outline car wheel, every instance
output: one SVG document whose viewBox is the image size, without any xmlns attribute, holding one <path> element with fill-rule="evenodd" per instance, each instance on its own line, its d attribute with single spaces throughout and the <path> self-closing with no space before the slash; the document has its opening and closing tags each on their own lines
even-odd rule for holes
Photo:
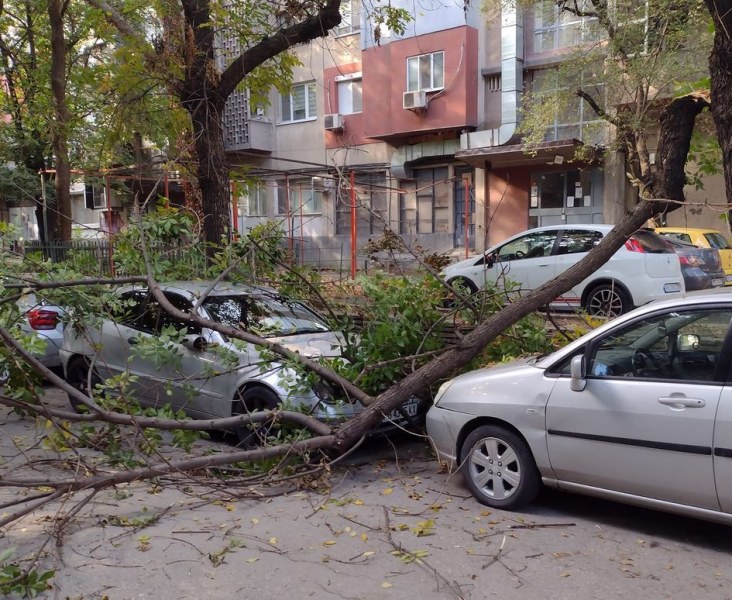
<svg viewBox="0 0 732 600">
<path fill-rule="evenodd" d="M 448 281 L 447 283 L 452 286 L 456 286 L 465 290 L 472 294 L 477 293 L 478 289 L 474 282 L 469 279 L 465 277 L 457 277 Z"/>
<path fill-rule="evenodd" d="M 467 486 L 479 502 L 492 507 L 512 510 L 530 503 L 538 494 L 541 484 L 539 473 L 529 447 L 518 435 L 503 427 L 491 425 L 485 425 L 479 427 L 467 436 L 460 453 L 462 471 Z"/>
<path fill-rule="evenodd" d="M 237 391 L 238 398 L 233 413 L 234 415 L 247 414 L 257 411 L 273 410 L 279 405 L 280 399 L 275 393 L 266 387 L 257 386 Z M 263 445 L 272 429 L 272 424 L 245 424 L 235 428 L 234 432 L 238 439 L 238 446 L 244 448 L 252 448 Z"/>
<path fill-rule="evenodd" d="M 89 365 L 86 359 L 82 358 L 76 358 L 68 365 L 66 380 L 69 384 L 84 395 L 89 396 Z M 69 394 L 68 397 L 72 408 L 78 413 L 87 412 L 87 407 Z M 102 381 L 96 373 L 92 373 L 91 380 L 91 389 L 93 390 L 96 385 Z"/>
<path fill-rule="evenodd" d="M 616 284 L 602 284 L 595 287 L 588 293 L 584 304 L 584 308 L 587 313 L 592 316 L 605 317 L 616 317 L 627 312 L 632 309 L 632 304 L 626 292 Z"/>
</svg>

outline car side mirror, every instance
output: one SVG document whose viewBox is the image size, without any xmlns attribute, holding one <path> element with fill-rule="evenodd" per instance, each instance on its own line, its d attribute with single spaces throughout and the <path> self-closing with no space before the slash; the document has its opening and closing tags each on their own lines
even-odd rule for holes
<svg viewBox="0 0 732 600">
<path fill-rule="evenodd" d="M 485 260 L 485 264 L 486 268 L 492 268 L 495 262 L 495 258 L 493 254 L 490 254 L 486 256 Z"/>
<path fill-rule="evenodd" d="M 677 350 L 681 352 L 687 352 L 697 350 L 700 344 L 700 339 L 698 335 L 694 334 L 679 334 L 677 337 Z"/>
<path fill-rule="evenodd" d="M 570 389 L 577 392 L 582 391 L 585 389 L 587 382 L 585 376 L 585 360 L 584 353 L 573 357 L 570 364 Z"/>
<path fill-rule="evenodd" d="M 182 345 L 187 348 L 192 350 L 199 351 L 205 351 L 208 346 L 208 342 L 203 336 L 196 334 L 190 334 L 192 335 L 187 335 L 183 338 Z"/>
</svg>

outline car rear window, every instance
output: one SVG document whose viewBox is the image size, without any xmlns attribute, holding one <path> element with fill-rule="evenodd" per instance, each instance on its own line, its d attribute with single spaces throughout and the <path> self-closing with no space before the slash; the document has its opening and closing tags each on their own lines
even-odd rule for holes
<svg viewBox="0 0 732 600">
<path fill-rule="evenodd" d="M 731 248 L 726 238 L 720 233 L 714 233 L 710 232 L 704 234 L 704 236 L 712 248 L 715 248 L 719 250 L 724 249 L 729 249 Z"/>
<path fill-rule="evenodd" d="M 640 245 L 644 252 L 651 253 L 674 253 L 674 250 L 667 245 L 661 236 L 655 233 L 648 231 L 637 231 L 630 237 Z"/>
</svg>

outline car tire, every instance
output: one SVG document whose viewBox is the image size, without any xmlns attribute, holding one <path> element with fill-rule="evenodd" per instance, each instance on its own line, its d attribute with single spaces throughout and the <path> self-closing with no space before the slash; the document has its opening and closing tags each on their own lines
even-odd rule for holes
<svg viewBox="0 0 732 600">
<path fill-rule="evenodd" d="M 473 281 L 465 277 L 456 277 L 446 282 L 451 286 L 457 285 L 467 290 L 470 294 L 474 294 L 479 290 Z"/>
<path fill-rule="evenodd" d="M 606 283 L 595 286 L 587 293 L 583 307 L 586 312 L 592 316 L 605 317 L 617 317 L 627 312 L 633 308 L 632 303 L 626 291 L 618 284 L 610 284 Z"/>
<path fill-rule="evenodd" d="M 238 398 L 233 411 L 233 415 L 248 414 L 257 411 L 275 410 L 280 402 L 279 398 L 271 389 L 261 386 L 255 386 L 237 392 Z M 256 425 L 243 425 L 235 427 L 234 432 L 238 440 L 237 446 L 244 448 L 254 448 L 264 445 L 272 429 L 272 424 L 258 424 Z"/>
<path fill-rule="evenodd" d="M 461 468 L 466 485 L 478 501 L 490 507 L 512 510 L 521 508 L 535 499 L 541 487 L 541 479 L 530 449 L 522 438 L 507 428 L 494 425 L 483 425 L 471 432 L 464 441 L 460 452 Z"/>
<path fill-rule="evenodd" d="M 78 391 L 88 396 L 89 394 L 89 371 L 90 367 L 88 362 L 85 358 L 77 357 L 70 362 L 67 369 L 66 382 Z M 88 412 L 87 406 L 77 400 L 70 394 L 68 394 L 69 401 L 74 411 L 78 413 Z M 91 378 L 91 384 L 92 388 L 102 381 L 99 377 L 94 371 Z"/>
</svg>

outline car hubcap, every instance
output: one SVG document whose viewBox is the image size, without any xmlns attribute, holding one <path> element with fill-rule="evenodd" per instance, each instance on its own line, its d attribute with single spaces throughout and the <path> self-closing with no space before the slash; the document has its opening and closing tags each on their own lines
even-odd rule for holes
<svg viewBox="0 0 732 600">
<path fill-rule="evenodd" d="M 588 308 L 589 313 L 596 316 L 605 316 L 609 317 L 618 316 L 622 311 L 622 301 L 619 295 L 614 291 L 610 289 L 600 290 L 591 296 Z"/>
<path fill-rule="evenodd" d="M 469 458 L 469 468 L 470 476 L 478 489 L 487 496 L 498 500 L 505 499 L 514 494 L 520 482 L 521 474 L 519 462 L 514 450 L 500 439 L 488 438 L 479 442 L 473 449 Z"/>
</svg>

